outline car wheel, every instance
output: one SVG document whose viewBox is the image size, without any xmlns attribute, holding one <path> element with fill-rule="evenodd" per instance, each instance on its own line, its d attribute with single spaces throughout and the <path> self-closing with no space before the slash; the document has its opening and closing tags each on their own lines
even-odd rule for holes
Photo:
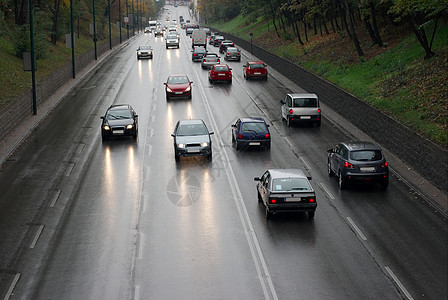
<svg viewBox="0 0 448 300">
<path fill-rule="evenodd" d="M 188 97 L 189 101 L 190 100 L 192 99 L 192 95 L 190 94 Z"/>
<path fill-rule="evenodd" d="M 262 198 L 258 190 L 257 189 L 258 203 L 262 203 Z"/>
<path fill-rule="evenodd" d="M 167 49 L 170 47 L 166 46 L 166 50 Z"/>
<path fill-rule="evenodd" d="M 208 160 L 211 161 L 212 161 L 212 152 L 210 152 L 210 153 L 207 157 Z"/>
<path fill-rule="evenodd" d="M 262 79 L 267 80 L 268 78 L 268 76 L 267 75 Z"/>
<path fill-rule="evenodd" d="M 316 121 L 316 127 L 320 127 L 321 125 L 321 120 L 317 120 L 319 121 Z"/>
<path fill-rule="evenodd" d="M 328 159 L 327 166 L 327 170 L 329 177 L 333 177 L 335 174 L 333 170 L 331 169 L 331 165 L 329 160 Z"/>
<path fill-rule="evenodd" d="M 343 176 L 341 172 L 342 171 L 339 171 L 338 180 L 339 185 L 339 189 L 342 190 L 347 188 L 347 181 Z"/>
<path fill-rule="evenodd" d="M 286 123 L 287 127 L 290 127 L 291 125 L 291 121 L 289 116 L 287 116 L 286 119 Z"/>
<path fill-rule="evenodd" d="M 270 210 L 269 212 L 269 210 L 266 206 L 265 216 L 266 214 L 266 219 L 268 219 L 268 220 L 272 218 L 273 214 Z"/>
<path fill-rule="evenodd" d="M 177 163 L 180 159 L 180 156 L 178 154 L 176 150 L 175 152 L 175 156 L 174 154 L 175 158 L 175 160 Z"/>
<path fill-rule="evenodd" d="M 108 140 L 108 136 L 107 135 L 102 133 L 102 140 L 104 141 Z"/>
<path fill-rule="evenodd" d="M 309 211 L 307 212 L 309 220 L 313 220 L 315 215 L 315 211 Z"/>
<path fill-rule="evenodd" d="M 170 99 L 170 98 L 167 93 L 166 97 L 166 101 L 169 101 Z"/>
<path fill-rule="evenodd" d="M 235 142 L 235 138 L 232 132 L 232 146 L 235 146 L 236 140 Z"/>
<path fill-rule="evenodd" d="M 136 133 L 135 131 L 132 136 L 134 140 L 136 140 L 138 135 L 137 131 Z"/>
<path fill-rule="evenodd" d="M 231 79 L 227 82 L 230 84 L 232 84 L 232 79 Z"/>
<path fill-rule="evenodd" d="M 137 58 L 139 61 L 140 58 L 137 54 Z"/>
<path fill-rule="evenodd" d="M 209 81 L 212 85 L 213 84 L 213 80 L 210 78 L 209 77 Z"/>
<path fill-rule="evenodd" d="M 386 190 L 388 188 L 389 182 L 390 181 L 386 180 L 382 183 L 381 184 L 381 188 L 382 190 Z"/>
<path fill-rule="evenodd" d="M 237 142 L 239 141 L 235 141 L 235 146 L 237 151 L 241 150 L 241 145 Z"/>
<path fill-rule="evenodd" d="M 267 152 L 268 151 L 271 149 L 271 143 L 269 142 L 270 143 L 266 144 L 265 148 Z"/>
</svg>

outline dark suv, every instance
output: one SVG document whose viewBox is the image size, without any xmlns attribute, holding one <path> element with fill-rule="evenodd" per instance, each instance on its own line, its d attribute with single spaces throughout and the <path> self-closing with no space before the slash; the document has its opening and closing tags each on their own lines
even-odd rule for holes
<svg viewBox="0 0 448 300">
<path fill-rule="evenodd" d="M 227 49 L 227 47 L 233 47 L 235 46 L 233 42 L 229 40 L 224 40 L 220 43 L 219 48 L 219 52 L 221 53 L 225 53 Z"/>
<path fill-rule="evenodd" d="M 342 142 L 338 144 L 333 148 L 328 150 L 328 156 L 327 167 L 329 176 L 337 175 L 339 180 L 339 188 L 342 189 L 346 188 L 350 183 L 379 183 L 383 189 L 387 189 L 389 181 L 389 175 L 388 164 L 380 147 L 373 143 L 361 141 L 354 141 L 352 142 Z"/>
</svg>

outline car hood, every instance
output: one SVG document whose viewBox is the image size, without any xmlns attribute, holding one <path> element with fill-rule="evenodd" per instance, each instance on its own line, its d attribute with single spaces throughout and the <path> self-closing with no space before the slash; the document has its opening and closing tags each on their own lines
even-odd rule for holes
<svg viewBox="0 0 448 300">
<path fill-rule="evenodd" d="M 119 119 L 115 120 L 106 120 L 108 121 L 104 122 L 110 126 L 123 126 L 131 124 L 133 124 L 133 120 L 131 119 Z"/>
<path fill-rule="evenodd" d="M 199 135 L 195 136 L 176 136 L 176 138 L 175 140 L 177 144 L 186 144 L 195 143 L 210 142 L 210 139 L 209 135 Z"/>
<path fill-rule="evenodd" d="M 167 84 L 167 88 L 168 86 L 171 90 L 176 91 L 184 91 L 189 85 L 189 83 L 184 83 L 186 84 Z"/>
</svg>

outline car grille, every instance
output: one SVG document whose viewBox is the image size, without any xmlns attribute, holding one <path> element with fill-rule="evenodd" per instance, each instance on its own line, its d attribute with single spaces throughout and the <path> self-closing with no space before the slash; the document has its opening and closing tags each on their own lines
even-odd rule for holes
<svg viewBox="0 0 448 300">
<path fill-rule="evenodd" d="M 191 143 L 186 145 L 188 146 L 186 147 L 199 147 L 202 145 L 199 143 Z"/>
</svg>

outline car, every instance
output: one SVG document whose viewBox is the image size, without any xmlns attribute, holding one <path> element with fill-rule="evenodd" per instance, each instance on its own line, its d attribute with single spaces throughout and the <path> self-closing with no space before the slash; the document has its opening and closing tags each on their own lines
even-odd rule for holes
<svg viewBox="0 0 448 300">
<path fill-rule="evenodd" d="M 318 128 L 321 124 L 321 110 L 319 104 L 318 96 L 315 94 L 299 93 L 294 94 L 286 94 L 285 99 L 280 101 L 282 105 L 281 110 L 282 119 L 285 119 L 288 127 L 294 122 L 299 122 L 314 123 Z"/>
<path fill-rule="evenodd" d="M 307 212 L 309 220 L 313 220 L 317 206 L 316 194 L 310 182 L 311 177 L 307 176 L 301 169 L 269 169 L 265 171 L 261 177 L 255 177 L 258 202 L 263 204 L 265 208 L 266 219 L 270 219 L 273 214 L 288 212 Z"/>
<path fill-rule="evenodd" d="M 151 31 L 150 27 L 145 27 L 144 32 L 145 33 L 150 33 Z"/>
<path fill-rule="evenodd" d="M 217 65 L 213 65 L 209 71 L 209 76 L 208 76 L 210 84 L 211 83 L 213 83 L 217 81 L 226 81 L 231 84 L 232 82 L 232 74 L 231 70 L 233 70 L 226 64 L 215 64 Z"/>
<path fill-rule="evenodd" d="M 202 61 L 203 57 L 207 54 L 207 51 L 202 47 L 195 47 L 193 51 L 192 49 L 192 61 Z"/>
<path fill-rule="evenodd" d="M 340 190 L 344 189 L 353 183 L 379 183 L 382 189 L 387 189 L 389 182 L 389 173 L 387 161 L 380 147 L 374 143 L 365 141 L 352 141 L 350 142 L 340 142 L 335 147 L 328 150 L 327 169 L 329 176 L 337 175 Z"/>
<path fill-rule="evenodd" d="M 166 49 L 174 47 L 177 48 L 179 48 L 179 38 L 177 34 L 176 34 L 171 33 L 166 36 Z"/>
<path fill-rule="evenodd" d="M 213 38 L 213 40 L 212 45 L 218 47 L 223 40 L 225 40 L 225 38 L 223 36 L 219 35 L 215 35 Z"/>
<path fill-rule="evenodd" d="M 189 80 L 189 78 L 185 75 L 171 75 L 166 79 L 168 80 L 164 83 L 165 87 L 166 95 L 166 100 L 169 100 L 174 97 L 186 97 L 191 100 L 192 96 L 191 85 L 193 82 Z"/>
<path fill-rule="evenodd" d="M 184 120 L 179 120 L 176 125 L 174 131 L 171 135 L 174 139 L 174 152 L 175 160 L 178 162 L 181 156 L 206 156 L 210 161 L 212 158 L 212 142 L 210 136 L 214 134 L 214 132 L 208 130 L 203 120 L 199 119 L 188 119 Z"/>
<path fill-rule="evenodd" d="M 205 31 L 207 36 L 210 36 L 211 35 L 211 31 L 210 28 L 203 28 L 201 29 Z"/>
<path fill-rule="evenodd" d="M 154 33 L 154 37 L 161 36 L 163 37 L 163 32 L 162 28 L 159 28 L 155 29 Z"/>
<path fill-rule="evenodd" d="M 266 64 L 260 61 L 249 61 L 243 65 L 243 77 L 247 80 L 253 78 L 260 78 L 266 80 L 268 76 L 268 72 Z"/>
<path fill-rule="evenodd" d="M 240 61 L 241 59 L 241 53 L 239 49 L 235 47 L 227 47 L 224 58 L 226 60 L 233 60 Z"/>
<path fill-rule="evenodd" d="M 194 29 L 193 27 L 188 27 L 190 28 L 186 28 L 186 35 L 190 35 L 190 37 L 193 33 Z"/>
<path fill-rule="evenodd" d="M 111 105 L 107 110 L 104 116 L 101 116 L 100 119 L 102 119 L 101 132 L 102 140 L 106 140 L 112 137 L 127 136 L 132 136 L 134 140 L 138 135 L 138 116 L 132 107 L 128 104 L 120 104 L 116 105 Z"/>
<path fill-rule="evenodd" d="M 228 40 L 223 40 L 219 45 L 219 52 L 221 53 L 225 53 L 225 52 L 228 46 L 229 47 L 234 47 L 234 43 L 232 41 Z"/>
<path fill-rule="evenodd" d="M 211 34 L 209 38 L 209 44 L 212 45 L 213 45 L 214 38 L 216 35 L 220 35 L 216 32 L 215 32 Z"/>
<path fill-rule="evenodd" d="M 137 59 L 139 59 L 143 57 L 146 57 L 151 59 L 153 58 L 153 54 L 151 46 L 147 45 L 142 45 L 137 48 Z"/>
<path fill-rule="evenodd" d="M 235 123 L 231 125 L 232 131 L 232 145 L 234 145 L 237 151 L 249 147 L 261 147 L 267 150 L 271 149 L 271 138 L 269 130 L 269 126 L 263 118 L 255 117 L 245 117 L 243 118 L 239 118 Z"/>
<path fill-rule="evenodd" d="M 205 56 L 203 58 L 201 64 L 202 69 L 210 69 L 213 65 L 220 64 L 220 57 L 215 53 L 207 52 Z"/>
</svg>

